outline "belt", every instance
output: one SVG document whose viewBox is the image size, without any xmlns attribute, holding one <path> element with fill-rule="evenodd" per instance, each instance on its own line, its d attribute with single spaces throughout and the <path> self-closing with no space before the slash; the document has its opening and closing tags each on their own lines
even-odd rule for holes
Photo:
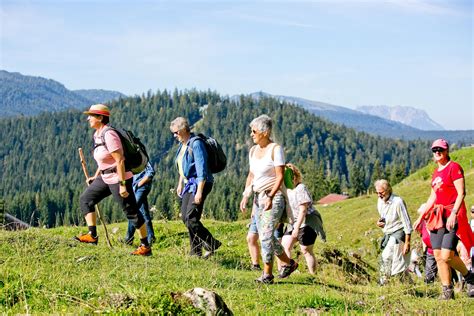
<svg viewBox="0 0 474 316">
<path fill-rule="evenodd" d="M 106 174 L 115 173 L 117 170 L 116 166 L 114 166 L 100 171 L 101 173 L 102 174 Z"/>
</svg>

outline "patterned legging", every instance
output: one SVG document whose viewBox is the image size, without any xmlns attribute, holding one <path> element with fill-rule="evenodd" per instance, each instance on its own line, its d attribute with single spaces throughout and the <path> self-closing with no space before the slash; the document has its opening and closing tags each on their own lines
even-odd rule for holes
<svg viewBox="0 0 474 316">
<path fill-rule="evenodd" d="M 282 245 L 274 235 L 275 228 L 280 221 L 282 215 L 285 208 L 285 200 L 282 194 L 279 192 L 273 197 L 272 204 L 272 210 L 263 211 L 267 197 L 265 193 L 261 193 L 256 197 L 254 201 L 256 208 L 256 212 L 255 216 L 257 228 L 261 245 L 261 249 L 262 261 L 265 263 L 271 263 L 273 259 L 273 255 L 275 254 L 279 256 L 284 252 Z"/>
</svg>

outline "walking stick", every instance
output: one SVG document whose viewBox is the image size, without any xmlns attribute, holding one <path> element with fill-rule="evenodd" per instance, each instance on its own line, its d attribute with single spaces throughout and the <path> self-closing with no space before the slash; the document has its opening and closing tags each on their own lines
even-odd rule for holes
<svg viewBox="0 0 474 316">
<path fill-rule="evenodd" d="M 95 210 L 97 213 L 99 220 L 102 222 L 104 230 L 105 230 L 105 234 L 107 242 L 108 245 L 110 249 L 113 249 L 113 247 L 110 241 L 107 229 L 105 222 L 100 214 L 99 206 L 96 203 L 95 208 Z M 88 177 L 89 179 L 89 175 L 88 173 L 82 148 L 79 148 L 78 151 L 79 151 L 80 159 L 83 171 L 86 178 L 87 187 L 89 184 L 87 181 Z"/>
</svg>

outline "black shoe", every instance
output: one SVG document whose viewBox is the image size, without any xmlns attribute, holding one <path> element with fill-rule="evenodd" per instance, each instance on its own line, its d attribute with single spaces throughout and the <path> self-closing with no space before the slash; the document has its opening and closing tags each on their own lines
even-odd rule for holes
<svg viewBox="0 0 474 316">
<path fill-rule="evenodd" d="M 255 271 L 260 271 L 262 270 L 259 264 L 252 264 L 251 268 L 250 269 L 250 270 Z"/>
<path fill-rule="evenodd" d="M 216 240 L 215 240 L 214 244 L 214 248 L 211 249 L 205 252 L 202 257 L 203 259 L 207 259 L 213 255 L 216 251 L 222 244 L 220 241 Z"/>
<path fill-rule="evenodd" d="M 466 283 L 470 284 L 474 284 L 474 273 L 470 271 L 468 271 L 467 275 L 463 277 L 466 282 Z"/>
<path fill-rule="evenodd" d="M 290 265 L 283 266 L 279 274 L 279 278 L 286 278 L 292 274 L 298 267 L 298 263 L 295 260 L 291 259 L 290 260 Z"/>
<path fill-rule="evenodd" d="M 472 284 L 467 283 L 467 293 L 468 297 L 474 298 L 474 285 Z"/>
<path fill-rule="evenodd" d="M 267 275 L 264 273 L 262 273 L 262 274 L 259 278 L 255 279 L 255 282 L 265 284 L 273 284 L 274 282 L 274 276 L 272 275 Z"/>
</svg>

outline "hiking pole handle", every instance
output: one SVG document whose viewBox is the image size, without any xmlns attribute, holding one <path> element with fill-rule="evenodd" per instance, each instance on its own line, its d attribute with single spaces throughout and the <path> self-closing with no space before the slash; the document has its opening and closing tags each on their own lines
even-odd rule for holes
<svg viewBox="0 0 474 316">
<path fill-rule="evenodd" d="M 84 174 L 86 178 L 86 180 L 90 178 L 89 177 L 87 169 L 83 152 L 82 148 L 80 148 L 78 149 L 81 163 Z M 87 183 L 88 185 L 90 184 L 88 183 Z"/>
<path fill-rule="evenodd" d="M 106 237 L 107 243 L 110 249 L 114 248 L 113 247 L 110 241 L 107 229 L 105 222 L 102 218 L 99 208 L 98 204 L 95 205 L 95 210 L 99 219 L 103 225 Z M 82 148 L 79 148 L 78 150 L 83 171 L 86 178 L 86 182 L 87 186 L 91 185 L 88 182 L 89 177 L 85 160 Z"/>
</svg>

